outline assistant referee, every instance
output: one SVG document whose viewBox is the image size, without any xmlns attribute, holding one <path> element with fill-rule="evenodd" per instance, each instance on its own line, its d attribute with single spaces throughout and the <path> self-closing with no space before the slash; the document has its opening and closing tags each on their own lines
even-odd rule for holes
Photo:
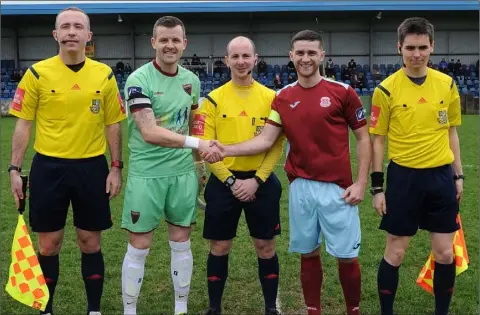
<svg viewBox="0 0 480 315">
<path fill-rule="evenodd" d="M 456 128 L 461 124 L 460 96 L 453 78 L 427 67 L 427 63 L 433 50 L 434 34 L 433 25 L 423 18 L 408 18 L 398 28 L 398 50 L 403 58 L 404 67 L 383 81 L 375 90 L 372 101 L 372 112 L 369 132 L 373 134 L 372 193 L 374 197 L 374 207 L 382 217 L 380 228 L 387 232 L 385 252 L 378 269 L 378 291 L 382 315 L 392 315 L 395 296 L 399 280 L 399 269 L 409 244 L 410 238 L 416 234 L 419 228 L 430 232 L 432 250 L 435 260 L 435 276 L 433 282 L 435 301 L 435 315 L 448 314 L 449 307 L 454 286 L 456 269 L 452 247 L 454 234 L 459 227 L 456 219 L 463 189 L 463 177 L 459 141 Z M 386 137 L 388 137 L 388 146 L 387 191 L 383 192 L 383 165 Z"/>
<path fill-rule="evenodd" d="M 221 315 L 221 301 L 228 272 L 228 257 L 237 228 L 242 209 L 244 209 L 246 220 L 258 257 L 259 275 L 265 302 L 265 314 L 279 314 L 276 309 L 276 299 L 278 286 L 279 264 L 275 249 L 275 236 L 280 234 L 280 226 L 279 205 L 282 189 L 280 182 L 272 172 L 280 159 L 283 149 L 284 138 L 279 138 L 269 152 L 247 157 L 227 158 L 223 161 L 208 165 L 212 173 L 207 183 L 204 196 L 207 203 L 205 217 L 203 237 L 210 240 L 210 251 L 207 262 L 209 305 L 206 315 Z M 218 140 L 224 144 L 238 143 L 251 139 L 260 133 L 269 115 L 275 92 L 254 81 L 251 73 L 258 59 L 253 41 L 245 37 L 236 37 L 230 41 L 227 47 L 226 63 L 231 71 L 232 80 L 211 92 L 206 98 L 196 115 L 192 134 L 206 140 Z"/>
<path fill-rule="evenodd" d="M 81 268 L 88 303 L 87 314 L 99 315 L 104 275 L 104 263 L 100 245 L 101 231 L 112 227 L 109 200 L 120 193 L 121 185 L 121 133 L 120 122 L 125 118 L 124 109 L 113 72 L 109 66 L 85 57 L 85 46 L 92 36 L 89 19 L 85 12 L 75 7 L 63 9 L 57 16 L 53 35 L 59 46 L 59 55 L 39 62 L 30 67 L 20 82 L 8 112 L 18 118 L 12 141 L 12 155 L 11 164 L 8 168 L 12 190 L 18 207 L 19 199 L 23 199 L 20 172 L 25 153 L 28 146 L 33 121 L 36 120 L 35 151 L 30 173 L 30 204 L 29 220 L 32 231 L 38 233 L 39 254 L 38 258 L 51 295 L 44 314 L 53 314 L 52 301 L 59 274 L 59 252 L 62 245 L 68 208 L 72 203 L 73 213 L 73 223 L 76 228 L 78 244 L 82 253 Z M 107 142 L 110 149 L 112 163 L 110 172 L 105 155 Z M 78 309 L 76 313 L 84 313 Z"/>
</svg>

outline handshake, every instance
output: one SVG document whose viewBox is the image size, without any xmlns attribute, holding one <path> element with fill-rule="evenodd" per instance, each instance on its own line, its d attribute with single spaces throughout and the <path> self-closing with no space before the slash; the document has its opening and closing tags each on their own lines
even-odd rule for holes
<svg viewBox="0 0 480 315">
<path fill-rule="evenodd" d="M 218 141 L 216 140 L 201 140 L 198 149 L 200 155 L 203 159 L 209 163 L 215 163 L 223 160 L 227 155 L 227 148 Z"/>
</svg>

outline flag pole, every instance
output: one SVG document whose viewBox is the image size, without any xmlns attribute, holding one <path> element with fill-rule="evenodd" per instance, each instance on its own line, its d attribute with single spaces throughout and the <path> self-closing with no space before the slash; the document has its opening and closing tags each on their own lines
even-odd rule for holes
<svg viewBox="0 0 480 315">
<path fill-rule="evenodd" d="M 22 190 L 23 198 L 18 201 L 20 201 L 19 204 L 18 212 L 22 215 L 25 210 L 26 204 L 26 195 L 28 183 L 28 176 L 26 175 L 20 175 L 20 176 L 22 180 Z"/>
</svg>

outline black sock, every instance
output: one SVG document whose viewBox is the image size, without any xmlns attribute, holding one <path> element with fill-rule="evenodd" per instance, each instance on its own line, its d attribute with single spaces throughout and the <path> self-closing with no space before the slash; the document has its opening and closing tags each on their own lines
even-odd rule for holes
<svg viewBox="0 0 480 315">
<path fill-rule="evenodd" d="M 433 280 L 433 286 L 435 298 L 435 315 L 447 315 L 448 313 L 454 287 L 456 272 L 456 267 L 455 262 L 448 264 L 442 264 L 435 262 L 435 268 Z"/>
<path fill-rule="evenodd" d="M 86 292 L 88 305 L 87 313 L 91 311 L 100 311 L 100 304 L 103 290 L 104 276 L 104 264 L 103 255 L 101 250 L 96 253 L 88 254 L 82 253 L 81 263 L 81 267 L 82 275 L 85 285 Z"/>
<path fill-rule="evenodd" d="M 53 315 L 53 298 L 55 290 L 59 276 L 59 258 L 58 254 L 54 256 L 44 256 L 38 253 L 38 260 L 44 276 L 49 292 L 49 300 L 47 304 L 44 312 L 40 312 L 43 314 L 50 313 Z"/>
<path fill-rule="evenodd" d="M 207 264 L 207 276 L 208 284 L 209 304 L 210 308 L 213 308 L 219 311 L 221 310 L 221 303 L 225 285 L 228 274 L 228 254 L 223 256 L 215 256 L 210 252 L 208 257 Z"/>
<path fill-rule="evenodd" d="M 391 265 L 382 258 L 378 269 L 377 282 L 378 292 L 380 300 L 381 312 L 382 315 L 393 315 L 393 308 L 396 291 L 398 286 L 399 278 L 399 268 Z"/>
<path fill-rule="evenodd" d="M 265 305 L 265 309 L 276 309 L 276 300 L 278 291 L 279 277 L 279 265 L 278 256 L 275 254 L 272 258 L 266 259 L 258 258 L 258 268 L 259 277 L 264 297 Z"/>
</svg>

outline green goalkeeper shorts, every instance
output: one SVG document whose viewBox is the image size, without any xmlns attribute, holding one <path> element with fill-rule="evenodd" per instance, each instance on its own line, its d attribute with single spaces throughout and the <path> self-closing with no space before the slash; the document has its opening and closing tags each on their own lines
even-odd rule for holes
<svg viewBox="0 0 480 315">
<path fill-rule="evenodd" d="M 122 221 L 121 227 L 132 232 L 143 233 L 151 231 L 155 229 L 163 218 L 169 223 L 175 225 L 185 227 L 190 227 L 196 220 L 198 189 L 198 182 L 196 170 L 182 175 L 157 178 L 147 178 L 128 176 L 125 191 Z"/>
</svg>

